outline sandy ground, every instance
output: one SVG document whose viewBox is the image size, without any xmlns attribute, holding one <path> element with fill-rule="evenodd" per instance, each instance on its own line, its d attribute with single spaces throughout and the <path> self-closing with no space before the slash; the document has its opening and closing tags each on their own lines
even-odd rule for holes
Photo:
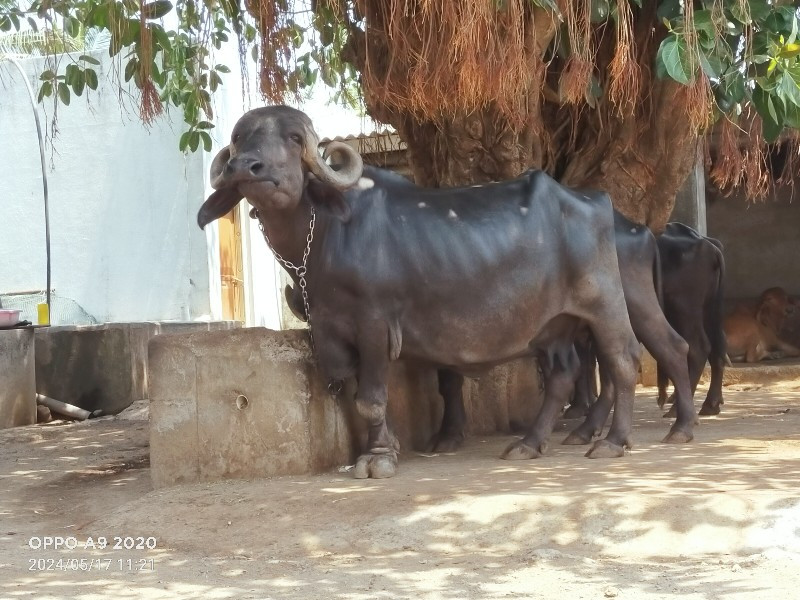
<svg viewBox="0 0 800 600">
<path fill-rule="evenodd" d="M 703 419 L 693 443 L 681 447 L 659 444 L 669 425 L 655 406 L 653 389 L 639 391 L 634 437 L 637 446 L 623 459 L 594 461 L 583 458 L 583 448 L 558 445 L 570 425 L 560 421 L 547 456 L 536 461 L 506 462 L 497 458 L 511 437 L 474 438 L 457 454 L 430 456 L 405 453 L 396 479 L 358 482 L 347 473 L 228 482 L 153 490 L 149 478 L 147 422 L 115 420 L 28 427 L 0 432 L 0 598 L 211 598 L 422 598 L 600 598 L 769 599 L 800 598 L 800 382 L 793 384 L 729 387 L 721 416 Z M 43 549 L 47 537 L 64 537 L 75 548 Z M 156 546 L 152 549 L 124 549 L 125 543 Z"/>
</svg>

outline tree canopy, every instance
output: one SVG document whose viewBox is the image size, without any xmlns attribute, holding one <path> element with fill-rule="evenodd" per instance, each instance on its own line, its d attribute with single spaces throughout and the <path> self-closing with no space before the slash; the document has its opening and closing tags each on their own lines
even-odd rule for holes
<svg viewBox="0 0 800 600">
<path fill-rule="evenodd" d="M 318 0 L 312 3 L 289 0 L 121 0 L 35 0 L 26 7 L 12 0 L 0 0 L 0 32 L 28 28 L 76 38 L 91 30 L 110 33 L 109 53 L 122 61 L 118 76 L 139 88 L 141 118 L 147 123 L 169 104 L 182 111 L 187 130 L 181 139 L 181 149 L 210 148 L 213 117 L 211 97 L 231 68 L 243 68 L 244 61 L 256 60 L 260 89 L 266 102 L 282 102 L 321 80 L 336 89 L 339 101 L 353 103 L 361 97 L 374 119 L 393 125 L 408 142 L 411 164 L 419 183 L 448 186 L 511 177 L 530 167 L 542 168 L 569 185 L 597 187 L 608 191 L 619 208 L 637 220 L 660 228 L 671 210 L 675 192 L 694 163 L 700 139 L 715 183 L 724 190 L 742 184 L 750 197 L 763 197 L 777 178 L 795 176 L 800 109 L 800 15 L 796 2 L 781 0 L 465 0 Z M 78 54 L 62 70 L 50 69 L 41 74 L 39 98 L 65 103 L 97 87 L 94 58 Z M 230 40 L 238 44 L 241 65 L 216 63 L 214 53 Z M 769 164 L 779 145 L 781 165 Z"/>
</svg>

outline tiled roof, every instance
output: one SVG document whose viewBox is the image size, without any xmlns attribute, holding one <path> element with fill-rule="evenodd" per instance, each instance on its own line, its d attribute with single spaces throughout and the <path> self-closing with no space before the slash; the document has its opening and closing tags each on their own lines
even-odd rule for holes
<svg viewBox="0 0 800 600">
<path fill-rule="evenodd" d="M 404 150 L 408 147 L 406 144 L 395 131 L 387 128 L 381 131 L 376 131 L 354 135 L 341 136 L 337 136 L 333 138 L 325 138 L 320 141 L 323 146 L 332 141 L 344 142 L 352 147 L 361 154 L 368 154 Z"/>
</svg>

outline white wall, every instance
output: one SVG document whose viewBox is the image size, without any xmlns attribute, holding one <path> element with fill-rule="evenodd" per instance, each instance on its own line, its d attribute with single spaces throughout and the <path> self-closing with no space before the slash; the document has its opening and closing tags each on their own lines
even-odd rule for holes
<svg viewBox="0 0 800 600">
<path fill-rule="evenodd" d="M 99 91 L 72 99 L 70 107 L 58 106 L 58 136 L 47 149 L 52 255 L 52 286 L 58 296 L 71 298 L 98 321 L 168 320 L 219 317 L 219 301 L 212 312 L 210 283 L 220 284 L 211 278 L 210 258 L 214 257 L 216 246 L 207 246 L 207 236 L 214 237 L 215 231 L 203 232 L 196 226 L 196 213 L 204 197 L 207 174 L 203 155 L 184 155 L 177 149 L 182 120 L 162 117 L 147 130 L 139 121 L 133 105 L 121 110 L 118 91 L 108 75 L 111 64 L 106 51 L 94 54 L 102 62 Z M 0 62 L 0 273 L 0 294 L 45 288 L 45 250 L 42 188 L 38 145 L 31 107 L 18 70 L 8 62 Z M 21 61 L 31 81 L 37 81 L 46 61 L 36 58 Z M 49 128 L 54 103 L 36 106 L 45 127 Z"/>
</svg>

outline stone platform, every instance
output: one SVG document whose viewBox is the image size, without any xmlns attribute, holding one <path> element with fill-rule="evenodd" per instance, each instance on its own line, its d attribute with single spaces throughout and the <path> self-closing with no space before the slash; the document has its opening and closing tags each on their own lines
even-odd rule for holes
<svg viewBox="0 0 800 600">
<path fill-rule="evenodd" d="M 155 337 L 150 343 L 150 422 L 151 474 L 155 486 L 233 478 L 245 479 L 318 472 L 351 463 L 365 442 L 364 426 L 353 407 L 351 385 L 336 399 L 331 397 L 315 369 L 305 330 L 275 331 L 259 328 Z M 477 381 L 466 381 L 464 389 L 469 433 L 508 432 L 514 424 L 529 422 L 538 411 L 540 398 L 536 366 L 532 359 L 524 359 L 493 369 Z M 401 445 L 401 462 L 403 451 L 424 450 L 440 425 L 442 406 L 436 371 L 428 367 L 397 361 L 390 368 L 388 420 Z"/>
</svg>

